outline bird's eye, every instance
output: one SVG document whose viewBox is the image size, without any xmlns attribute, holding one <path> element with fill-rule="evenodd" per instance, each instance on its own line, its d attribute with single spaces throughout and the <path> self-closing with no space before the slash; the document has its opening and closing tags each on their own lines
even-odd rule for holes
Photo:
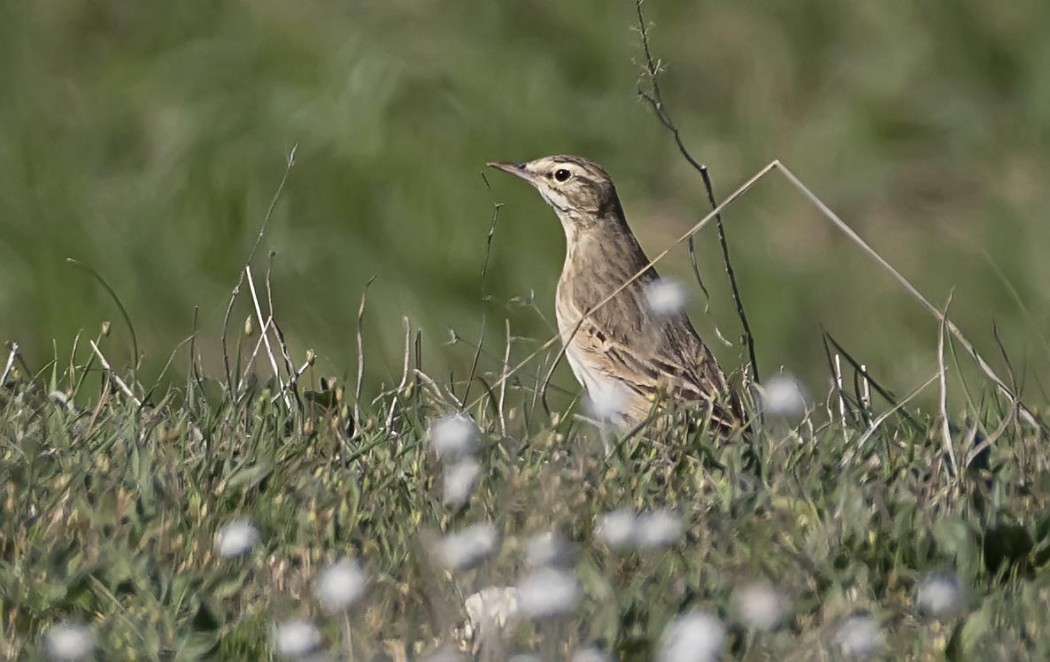
<svg viewBox="0 0 1050 662">
<path fill-rule="evenodd" d="M 565 182 L 572 176 L 569 170 L 563 168 L 555 171 L 554 178 L 559 182 Z"/>
</svg>

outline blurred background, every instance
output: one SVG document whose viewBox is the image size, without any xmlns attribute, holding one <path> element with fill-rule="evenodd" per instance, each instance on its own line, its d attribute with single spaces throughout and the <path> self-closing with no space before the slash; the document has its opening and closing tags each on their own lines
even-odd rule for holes
<svg viewBox="0 0 1050 662">
<path fill-rule="evenodd" d="M 274 304 L 297 361 L 313 347 L 321 374 L 352 375 L 356 367 L 355 326 L 361 291 L 373 275 L 364 327 L 368 393 L 399 379 L 405 315 L 424 333 L 424 367 L 436 375 L 466 374 L 479 336 L 487 339 L 481 367 L 498 369 L 507 319 L 515 336 L 514 357 L 521 358 L 553 334 L 553 292 L 563 257 L 563 230 L 539 197 L 520 182 L 483 168 L 489 160 L 524 160 L 551 153 L 579 153 L 603 163 L 614 177 L 633 228 L 651 255 L 661 250 L 709 211 L 700 181 L 635 91 L 642 68 L 633 0 L 454 2 L 412 0 L 253 2 L 89 0 L 0 1 L 0 340 L 19 342 L 31 366 L 68 355 L 74 334 L 113 319 L 110 361 L 129 363 L 125 329 L 110 298 L 69 256 L 93 267 L 119 294 L 136 326 L 148 376 L 157 374 L 176 344 L 192 332 L 195 306 L 205 367 L 219 375 L 222 313 L 295 144 L 297 156 L 254 265 L 260 275 L 273 249 Z M 661 80 L 666 102 L 692 152 L 709 166 L 720 199 L 773 159 L 780 159 L 940 307 L 952 296 L 951 315 L 998 371 L 1013 370 L 1031 404 L 1044 404 L 1050 286 L 1050 40 L 1047 2 L 904 2 L 648 0 L 653 50 L 667 68 Z M 726 211 L 727 233 L 764 374 L 787 368 L 818 394 L 828 385 L 821 330 L 829 331 L 891 389 L 905 394 L 936 370 L 937 323 L 775 174 Z M 745 357 L 712 225 L 697 237 L 709 301 L 696 288 L 683 246 L 660 269 L 690 286 L 695 323 L 706 337 L 725 336 L 714 348 L 727 369 L 741 366 Z M 481 278 L 494 204 L 502 203 L 485 278 Z M 250 310 L 244 297 L 232 317 L 238 329 Z M 185 373 L 188 361 L 180 354 L 169 377 Z M 554 381 L 577 390 L 564 366 Z"/>
</svg>

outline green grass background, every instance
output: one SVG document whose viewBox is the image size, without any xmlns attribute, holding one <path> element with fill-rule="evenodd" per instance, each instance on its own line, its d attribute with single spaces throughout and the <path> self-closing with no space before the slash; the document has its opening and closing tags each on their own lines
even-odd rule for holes
<svg viewBox="0 0 1050 662">
<path fill-rule="evenodd" d="M 147 356 L 147 374 L 156 374 L 174 344 L 190 334 L 197 305 L 205 364 L 218 367 L 221 314 L 294 144 L 298 156 L 255 265 L 261 274 L 267 250 L 274 250 L 275 305 L 294 353 L 316 348 L 322 373 L 347 374 L 355 363 L 354 327 L 361 290 L 373 275 L 365 332 L 369 391 L 400 374 L 403 314 L 424 331 L 425 355 L 432 370 L 463 369 L 474 353 L 470 345 L 444 346 L 450 328 L 474 342 L 485 312 L 490 356 L 500 357 L 504 316 L 516 335 L 541 341 L 551 334 L 553 288 L 563 255 L 561 228 L 532 190 L 493 172 L 490 191 L 480 176 L 485 162 L 575 151 L 608 165 L 642 244 L 655 254 L 707 211 L 699 180 L 634 91 L 640 71 L 633 2 L 205 2 L 45 1 L 0 4 L 0 338 L 19 341 L 32 365 L 41 365 L 78 332 L 119 314 L 93 279 L 64 262 L 70 256 L 92 266 L 111 284 L 127 307 Z M 702 2 L 651 0 L 647 5 L 667 103 L 693 152 L 710 166 L 720 198 L 773 158 L 780 158 L 940 306 L 953 293 L 952 315 L 1000 371 L 1007 369 L 993 339 L 994 323 L 1031 402 L 1045 401 L 1036 377 L 1046 373 L 1050 227 L 1047 223 L 1050 122 L 1050 6 L 1043 2 Z M 827 328 L 896 392 L 907 392 L 935 369 L 936 324 L 888 279 L 775 176 L 726 213 L 730 242 L 766 374 L 783 364 L 820 392 L 827 380 L 819 329 Z M 695 318 L 702 331 L 740 339 L 712 232 L 700 235 L 702 265 L 713 294 L 709 310 L 698 297 Z M 480 279 L 492 207 L 503 205 L 486 279 Z M 689 282 L 687 255 L 679 249 L 662 270 Z M 739 344 L 715 349 L 730 368 L 743 362 Z M 250 310 L 242 299 L 233 318 L 238 327 Z M 575 388 L 567 371 L 555 381 Z"/>
<path fill-rule="evenodd" d="M 513 650 L 597 643 L 624 659 L 649 659 L 671 615 L 692 607 L 729 615 L 733 590 L 746 578 L 771 578 L 792 604 L 788 624 L 768 636 L 734 630 L 729 654 L 741 659 L 834 659 L 838 625 L 858 608 L 870 611 L 887 638 L 877 659 L 1047 659 L 1050 528 L 1045 428 L 1022 426 L 984 378 L 950 428 L 927 410 L 862 433 L 879 406 L 825 426 L 819 404 L 827 379 L 820 331 L 827 328 L 889 388 L 904 394 L 935 371 L 938 325 L 777 177 L 762 183 L 725 217 L 764 373 L 782 365 L 801 375 L 815 397 L 814 425 L 756 427 L 753 444 L 720 444 L 684 429 L 645 432 L 614 445 L 558 407 L 554 423 L 542 415 L 528 376 L 548 365 L 540 356 L 511 383 L 505 409 L 478 387 L 462 394 L 475 339 L 487 339 L 478 375 L 499 375 L 505 319 L 511 324 L 517 361 L 551 335 L 553 289 L 562 258 L 561 228 L 533 191 L 506 177 L 481 178 L 485 161 L 576 151 L 607 164 L 643 244 L 655 254 L 707 212 L 700 181 L 635 92 L 641 66 L 632 2 L 318 2 L 0 1 L 0 339 L 19 342 L 26 362 L 0 391 L 0 657 L 40 655 L 43 631 L 66 619 L 89 622 L 99 635 L 98 659 L 268 659 L 272 623 L 294 616 L 317 619 L 327 647 L 369 656 L 390 640 L 425 651 L 452 640 L 464 596 L 486 585 L 516 582 L 526 537 L 554 528 L 580 544 L 581 608 L 555 629 L 517 632 Z M 1037 409 L 1050 354 L 1046 339 L 1050 91 L 1050 6 L 1043 2 L 647 2 L 665 97 L 694 154 L 710 165 L 720 198 L 778 157 L 939 305 L 952 296 L 951 314 L 1001 374 L 1012 370 Z M 424 374 L 374 403 L 337 390 L 332 411 L 313 403 L 304 415 L 268 403 L 273 391 L 250 379 L 226 397 L 219 339 L 225 304 L 296 144 L 296 159 L 253 267 L 260 277 L 273 250 L 274 305 L 298 364 L 312 347 L 320 356 L 301 391 L 316 389 L 319 374 L 356 374 L 355 323 L 362 290 L 373 276 L 365 319 L 366 397 L 401 378 L 402 316 L 423 331 Z M 442 466 L 427 447 L 428 423 L 473 400 L 482 470 L 472 501 L 459 511 L 440 504 Z M 664 507 L 681 510 L 687 537 L 667 552 L 619 555 L 596 542 L 593 527 L 608 510 Z M 346 554 L 364 559 L 374 588 L 344 631 L 312 598 L 317 570 Z M 505 543 L 481 569 L 450 575 L 430 562 L 437 537 L 478 521 L 493 521 Z M 706 338 L 739 336 L 712 231 L 703 232 L 698 250 L 713 300 L 694 299 L 694 318 Z M 922 580 L 937 571 L 952 571 L 971 592 L 955 616 L 927 619 L 915 603 Z M 214 533 L 239 516 L 253 519 L 263 535 L 257 551 L 233 562 L 215 558 Z M 147 407 L 116 392 L 83 342 L 69 358 L 78 329 L 93 339 L 104 319 L 115 323 L 101 350 Z M 186 379 L 186 346 L 166 376 L 176 388 L 149 390 L 172 349 L 191 333 L 197 306 L 204 380 Z M 71 257 L 91 267 L 119 293 L 147 358 L 137 374 L 115 303 L 88 273 L 65 263 Z M 990 456 L 954 477 L 941 447 L 946 434 L 964 463 L 986 439 Z M 678 249 L 661 271 L 689 282 L 688 255 Z M 486 277 L 481 278 L 494 204 L 502 203 Z M 725 365 L 741 364 L 741 347 L 714 344 Z M 232 321 L 239 330 L 250 306 L 242 295 Z M 579 391 L 564 369 L 554 380 L 571 395 Z M 752 456 L 762 467 L 761 485 L 742 466 Z M 347 418 L 360 410 L 353 438 Z"/>
</svg>

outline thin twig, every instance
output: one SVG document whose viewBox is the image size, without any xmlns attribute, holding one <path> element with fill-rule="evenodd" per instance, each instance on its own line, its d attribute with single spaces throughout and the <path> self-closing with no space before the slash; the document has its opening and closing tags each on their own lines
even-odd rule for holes
<svg viewBox="0 0 1050 662">
<path fill-rule="evenodd" d="M 355 383 L 354 420 L 359 423 L 361 421 L 360 412 L 360 401 L 362 392 L 365 363 L 363 341 L 363 320 L 365 311 L 367 296 L 367 291 L 370 285 L 375 281 L 376 277 L 373 275 L 365 284 L 362 291 L 357 318 L 356 339 L 358 356 L 356 382 Z"/>
<path fill-rule="evenodd" d="M 403 365 L 401 378 L 398 385 L 395 390 L 396 397 L 391 398 L 391 404 L 386 423 L 387 431 L 391 428 L 399 397 L 407 386 L 410 363 L 411 351 L 411 322 L 407 316 L 403 316 L 404 342 Z"/>
<path fill-rule="evenodd" d="M 137 398 L 133 392 L 121 378 L 115 374 L 110 365 L 94 341 L 89 340 L 90 346 L 98 358 L 103 368 L 108 374 L 111 380 L 119 387 L 122 392 L 136 404 L 136 406 L 141 408 L 142 402 Z"/>
<path fill-rule="evenodd" d="M 901 411 L 905 405 L 916 397 L 938 379 L 939 373 L 931 376 L 916 389 L 873 420 L 870 426 L 858 440 L 854 444 L 848 456 L 844 457 L 841 462 L 841 466 L 846 467 L 860 449 L 875 433 L 882 423 L 899 411 Z"/>
<path fill-rule="evenodd" d="M 501 380 L 499 386 L 498 406 L 501 437 L 507 437 L 507 426 L 504 408 L 505 404 L 506 388 L 506 380 Z M 509 318 L 505 318 L 505 333 L 506 339 L 505 350 L 502 365 L 502 374 L 505 374 L 509 367 L 510 354 L 512 341 Z"/>
<path fill-rule="evenodd" d="M 479 334 L 479 338 L 462 398 L 462 402 L 468 402 L 470 390 L 476 375 L 485 339 L 485 334 L 487 317 L 483 312 L 481 322 L 481 328 Z"/>
<path fill-rule="evenodd" d="M 0 375 L 0 388 L 5 384 L 7 379 L 13 368 L 16 357 L 18 353 L 19 346 L 16 342 L 12 342 L 10 352 L 3 371 Z"/>
<path fill-rule="evenodd" d="M 950 429 L 947 408 L 947 367 L 945 361 L 945 322 L 948 308 L 951 302 L 951 294 L 949 296 L 938 331 L 937 357 L 939 377 L 939 413 L 941 420 L 941 433 L 945 451 L 948 456 L 954 477 L 959 477 L 959 469 Z"/>
<path fill-rule="evenodd" d="M 194 336 L 192 333 L 191 335 L 179 342 L 170 353 L 168 359 L 156 379 L 154 385 L 143 395 L 143 401 L 150 402 L 153 393 L 160 387 L 178 352 L 185 344 L 192 344 Z"/>
<path fill-rule="evenodd" d="M 847 412 L 847 405 L 844 391 L 840 356 L 836 353 L 833 359 L 833 377 L 836 391 L 838 395 L 838 408 L 843 434 L 846 435 L 848 430 L 846 414 Z"/>
<path fill-rule="evenodd" d="M 266 229 L 282 193 L 292 168 L 295 164 L 295 156 L 298 144 L 294 144 L 287 157 L 285 169 L 262 222 L 254 243 L 244 264 L 250 265 L 263 238 Z M 234 305 L 244 281 L 244 270 L 242 268 L 237 284 L 233 289 L 225 312 L 221 340 L 228 393 L 233 397 L 234 393 L 233 372 L 231 368 L 227 339 L 229 323 Z"/>
<path fill-rule="evenodd" d="M 193 378 L 202 398 L 204 397 L 205 393 L 201 372 L 199 357 L 196 345 L 196 340 L 199 329 L 198 323 L 199 319 L 199 306 L 194 306 L 191 341 L 189 350 L 191 373 Z"/>
<path fill-rule="evenodd" d="M 109 295 L 114 302 L 118 309 L 124 322 L 128 328 L 132 347 L 133 358 L 132 367 L 132 375 L 136 376 L 140 359 L 138 342 L 136 333 L 129 314 L 114 289 L 102 277 L 94 268 L 73 258 L 66 258 L 67 263 L 74 265 L 90 273 Z"/>
<path fill-rule="evenodd" d="M 303 413 L 304 407 L 298 391 L 298 378 L 283 331 L 276 319 L 274 313 L 272 278 L 273 265 L 276 252 L 271 250 L 268 256 L 268 262 L 265 281 L 268 311 L 268 317 L 271 321 L 277 342 L 280 349 L 289 378 L 287 383 L 279 390 L 278 397 L 283 396 L 286 390 L 290 391 L 295 400 L 299 413 Z M 270 402 L 276 402 L 275 398 Z M 288 405 L 287 398 L 284 399 Z"/>
<path fill-rule="evenodd" d="M 247 362 L 245 362 L 243 374 L 241 376 L 238 388 L 246 381 L 254 366 L 254 363 L 264 342 L 265 336 L 269 331 L 272 320 L 267 319 L 262 329 L 262 333 L 255 343 L 252 351 Z"/>
<path fill-rule="evenodd" d="M 1012 391 L 991 367 L 955 324 L 948 319 L 905 277 L 884 259 L 847 224 L 813 193 L 782 163 L 775 161 L 773 165 L 783 174 L 794 187 L 798 190 L 827 218 L 885 270 L 889 272 L 901 286 L 936 318 L 938 322 L 942 322 L 955 339 L 975 361 L 983 373 L 995 384 L 1002 394 L 1011 400 L 1017 400 L 1017 396 Z M 1023 420 L 1032 427 L 1039 428 L 1039 424 L 1030 410 L 1018 400 L 1019 412 Z"/>
<path fill-rule="evenodd" d="M 486 281 L 486 277 L 489 264 L 494 237 L 500 214 L 502 204 L 494 200 L 492 204 L 493 208 L 493 212 L 489 229 L 486 240 L 486 246 L 483 264 L 481 271 L 481 284 L 483 297 L 487 294 Z M 490 194 L 492 194 L 491 186 L 484 172 L 481 175 L 484 183 Z"/>
<path fill-rule="evenodd" d="M 659 85 L 660 63 L 653 57 L 648 37 L 649 25 L 646 21 L 642 7 L 644 0 L 636 0 L 636 7 L 639 31 L 645 59 L 646 74 L 650 82 L 651 92 L 644 91 L 639 82 L 638 93 L 650 106 L 663 126 L 671 133 L 680 153 L 700 175 L 710 204 L 713 209 L 718 209 L 711 179 L 706 165 L 699 163 L 687 149 L 681 137 L 680 130 L 672 119 L 664 103 Z M 730 257 L 729 249 L 721 214 L 716 214 L 716 226 L 724 264 L 736 310 L 741 323 L 744 341 L 748 351 L 752 377 L 755 382 L 759 382 L 759 372 L 752 331 L 746 315 L 735 274 Z M 707 291 L 702 282 L 697 264 L 693 237 L 689 237 L 689 252 L 694 272 L 701 287 L 707 297 Z"/>
<path fill-rule="evenodd" d="M 266 349 L 266 353 L 268 357 L 274 375 L 277 380 L 280 392 L 284 392 L 284 381 L 272 349 L 269 337 L 269 333 L 272 320 L 272 316 L 264 319 L 259 301 L 252 274 L 250 265 L 245 265 L 245 277 L 248 284 L 250 293 L 257 319 L 261 329 L 261 339 Z M 286 404 L 291 410 L 291 403 L 286 398 Z"/>
</svg>

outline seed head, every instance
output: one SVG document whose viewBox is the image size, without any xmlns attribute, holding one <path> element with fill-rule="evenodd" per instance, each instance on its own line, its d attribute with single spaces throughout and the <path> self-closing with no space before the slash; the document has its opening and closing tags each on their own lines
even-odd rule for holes
<svg viewBox="0 0 1050 662">
<path fill-rule="evenodd" d="M 215 538 L 215 544 L 218 555 L 223 558 L 232 558 L 246 554 L 256 545 L 260 542 L 260 534 L 250 521 L 246 519 L 238 519 L 230 522 L 218 531 Z"/>
<path fill-rule="evenodd" d="M 432 422 L 429 437 L 434 450 L 439 457 L 461 457 L 471 454 L 475 447 L 477 439 L 477 429 L 472 419 L 466 413 L 457 413 L 440 418 Z"/>
<path fill-rule="evenodd" d="M 677 281 L 666 279 L 657 279 L 646 285 L 644 292 L 647 304 L 651 312 L 658 317 L 664 317 L 679 314 L 683 312 L 688 299 L 686 291 Z"/>
<path fill-rule="evenodd" d="M 306 620 L 290 620 L 278 624 L 275 629 L 274 636 L 274 643 L 276 651 L 280 656 L 291 659 L 301 658 L 314 653 L 320 648 L 321 642 L 320 630 L 311 622 Z"/>
<path fill-rule="evenodd" d="M 321 571 L 318 575 L 316 583 L 316 589 L 317 597 L 324 607 L 330 611 L 341 611 L 349 608 L 358 602 L 366 592 L 368 585 L 368 577 L 357 561 L 349 559 L 342 559 Z"/>
<path fill-rule="evenodd" d="M 726 631 L 725 627 L 719 618 L 706 612 L 694 611 L 677 616 L 665 630 L 661 640 L 661 646 L 657 658 L 661 662 L 713 662 L 719 659 L 725 645 Z"/>
<path fill-rule="evenodd" d="M 572 611 L 578 603 L 580 593 L 579 584 L 573 572 L 552 568 L 539 568 L 526 575 L 517 586 L 521 612 L 534 619 L 545 619 L 565 614 Z"/>
<path fill-rule="evenodd" d="M 437 552 L 439 557 L 447 568 L 454 570 L 465 570 L 475 566 L 490 555 L 497 549 L 498 535 L 494 526 L 489 523 L 480 523 L 469 527 L 457 533 L 448 534 L 439 542 Z"/>
<path fill-rule="evenodd" d="M 443 503 L 454 506 L 460 506 L 468 502 L 480 471 L 480 466 L 476 460 L 469 456 L 456 461 L 453 465 L 446 468 L 443 479 Z"/>
<path fill-rule="evenodd" d="M 43 647 L 48 659 L 57 662 L 70 662 L 87 659 L 93 654 L 96 644 L 96 639 L 93 629 L 87 625 L 69 622 L 63 622 L 52 626 L 43 636 Z"/>
<path fill-rule="evenodd" d="M 787 374 L 778 374 L 768 379 L 762 386 L 760 392 L 760 400 L 763 411 L 767 416 L 789 420 L 799 420 L 805 415 L 807 407 L 805 393 L 797 379 Z"/>
</svg>

